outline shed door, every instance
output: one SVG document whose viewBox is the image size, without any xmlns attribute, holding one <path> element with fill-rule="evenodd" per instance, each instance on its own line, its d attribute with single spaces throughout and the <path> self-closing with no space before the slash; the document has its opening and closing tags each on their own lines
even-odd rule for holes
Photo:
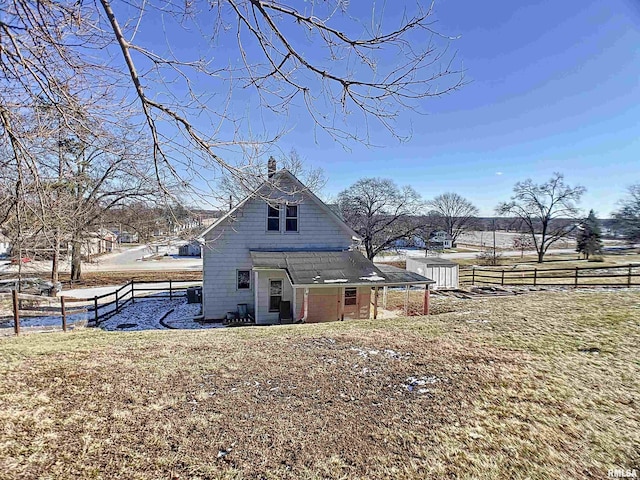
<svg viewBox="0 0 640 480">
<path fill-rule="evenodd" d="M 344 318 L 351 319 L 358 319 L 358 295 L 357 288 L 353 287 L 353 288 L 348 287 L 344 289 L 343 301 L 344 309 Z"/>
</svg>

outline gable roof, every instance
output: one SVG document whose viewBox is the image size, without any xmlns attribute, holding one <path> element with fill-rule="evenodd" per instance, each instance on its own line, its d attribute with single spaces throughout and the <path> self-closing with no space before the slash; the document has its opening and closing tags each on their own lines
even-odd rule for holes
<svg viewBox="0 0 640 480">
<path fill-rule="evenodd" d="M 350 227 L 345 223 L 343 219 L 311 191 L 296 177 L 286 169 L 281 169 L 272 176 L 274 181 L 278 178 L 288 178 L 297 186 L 303 190 L 305 194 L 329 216 L 331 217 L 354 238 L 361 240 L 361 237 Z M 232 216 L 237 212 L 242 209 L 247 202 L 259 195 L 260 191 L 269 187 L 269 182 L 265 181 L 255 190 L 225 214 L 219 218 L 200 234 L 199 238 L 203 238 L 212 230 Z"/>
</svg>

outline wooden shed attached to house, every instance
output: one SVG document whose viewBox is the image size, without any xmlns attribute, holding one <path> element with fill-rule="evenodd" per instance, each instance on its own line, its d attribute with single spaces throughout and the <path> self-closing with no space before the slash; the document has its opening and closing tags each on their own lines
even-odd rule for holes
<svg viewBox="0 0 640 480">
<path fill-rule="evenodd" d="M 458 288 L 459 282 L 459 271 L 458 264 L 450 260 L 437 257 L 415 258 L 407 257 L 406 262 L 406 269 L 410 271 L 431 279 L 436 282 L 433 286 L 434 289 L 451 289 Z"/>
</svg>

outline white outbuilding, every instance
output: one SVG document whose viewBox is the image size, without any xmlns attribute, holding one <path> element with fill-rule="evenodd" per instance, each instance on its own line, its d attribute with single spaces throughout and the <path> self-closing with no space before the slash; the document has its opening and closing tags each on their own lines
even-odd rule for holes
<svg viewBox="0 0 640 480">
<path fill-rule="evenodd" d="M 433 280 L 436 282 L 432 288 L 435 289 L 453 289 L 458 288 L 459 276 L 459 271 L 458 264 L 450 260 L 437 257 L 415 258 L 407 257 L 406 262 L 406 270 L 413 272 Z"/>
</svg>

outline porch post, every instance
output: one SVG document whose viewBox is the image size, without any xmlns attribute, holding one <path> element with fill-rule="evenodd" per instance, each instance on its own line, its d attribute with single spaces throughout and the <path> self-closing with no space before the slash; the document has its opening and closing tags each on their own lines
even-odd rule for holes
<svg viewBox="0 0 640 480">
<path fill-rule="evenodd" d="M 296 303 L 297 297 L 296 292 L 296 288 L 292 283 L 292 302 L 293 320 L 294 324 L 297 320 L 297 310 Z"/>
<path fill-rule="evenodd" d="M 388 288 L 389 287 L 385 286 L 383 288 L 383 309 L 387 309 L 387 298 Z"/>
<path fill-rule="evenodd" d="M 409 310 L 409 293 L 410 287 L 408 284 L 405 288 L 405 295 L 404 314 L 406 316 L 408 316 Z"/>
<path fill-rule="evenodd" d="M 259 283 L 258 272 L 256 269 L 254 272 L 254 320 L 257 325 L 258 323 L 259 301 L 259 295 L 258 291 Z"/>
<path fill-rule="evenodd" d="M 377 319 L 378 307 L 378 296 L 379 290 L 377 286 L 375 287 L 374 288 L 374 299 L 373 318 L 374 320 Z"/>
<path fill-rule="evenodd" d="M 423 315 L 429 315 L 430 303 L 430 289 L 428 284 L 426 284 L 425 287 L 424 299 L 423 310 Z"/>
<path fill-rule="evenodd" d="M 304 314 L 303 318 L 306 320 L 308 316 L 309 312 L 309 302 L 308 298 L 309 294 L 309 288 L 305 286 L 304 293 Z"/>
<path fill-rule="evenodd" d="M 340 294 L 339 301 L 339 316 L 338 320 L 343 321 L 344 319 L 344 307 L 345 291 L 345 287 L 340 287 L 339 290 Z"/>
</svg>

